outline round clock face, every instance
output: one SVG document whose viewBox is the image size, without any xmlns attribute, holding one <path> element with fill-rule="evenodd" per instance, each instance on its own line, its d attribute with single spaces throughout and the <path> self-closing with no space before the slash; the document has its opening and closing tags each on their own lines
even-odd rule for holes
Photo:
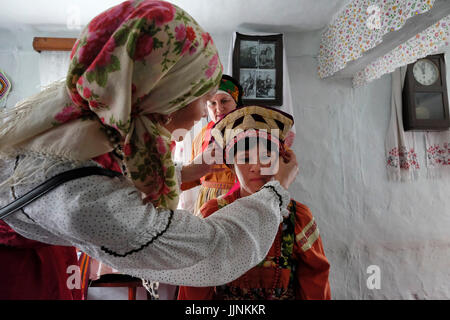
<svg viewBox="0 0 450 320">
<path fill-rule="evenodd" d="M 416 62 L 413 67 L 413 74 L 416 81 L 423 85 L 427 86 L 431 85 L 437 81 L 439 77 L 439 71 L 435 64 L 431 61 L 427 59 L 423 59 Z"/>
</svg>

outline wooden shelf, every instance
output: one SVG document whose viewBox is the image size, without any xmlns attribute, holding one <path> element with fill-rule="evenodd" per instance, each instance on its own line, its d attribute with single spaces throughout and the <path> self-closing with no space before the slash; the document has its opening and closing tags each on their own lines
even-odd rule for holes
<svg viewBox="0 0 450 320">
<path fill-rule="evenodd" d="M 75 38 L 60 38 L 40 37 L 35 37 L 33 40 L 33 46 L 34 50 L 38 52 L 45 51 L 71 51 L 77 39 Z"/>
</svg>

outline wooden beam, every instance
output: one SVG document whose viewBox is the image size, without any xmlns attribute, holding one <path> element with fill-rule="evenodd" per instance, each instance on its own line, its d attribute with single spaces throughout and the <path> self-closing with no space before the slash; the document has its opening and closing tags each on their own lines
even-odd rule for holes
<svg viewBox="0 0 450 320">
<path fill-rule="evenodd" d="M 366 67 L 378 58 L 383 56 L 391 51 L 400 45 L 439 21 L 450 14 L 450 1 L 446 0 L 436 0 L 432 9 L 422 14 L 409 18 L 401 29 L 396 31 L 387 33 L 383 38 L 383 42 L 375 47 L 363 53 L 361 57 L 355 60 L 348 62 L 345 67 L 328 78 L 330 79 L 351 78 L 358 72 Z"/>
<path fill-rule="evenodd" d="M 60 38 L 40 37 L 35 37 L 33 40 L 33 46 L 34 50 L 38 52 L 45 51 L 71 51 L 73 46 L 75 43 L 77 39 L 75 38 Z"/>
</svg>

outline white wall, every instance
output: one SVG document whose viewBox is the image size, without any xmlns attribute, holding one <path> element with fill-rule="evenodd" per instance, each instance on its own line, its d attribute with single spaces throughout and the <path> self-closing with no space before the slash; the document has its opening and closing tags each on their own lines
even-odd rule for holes
<svg viewBox="0 0 450 320">
<path fill-rule="evenodd" d="M 287 33 L 285 39 L 297 134 L 294 146 L 300 165 L 300 175 L 290 189 L 292 197 L 310 207 L 319 225 L 327 256 L 331 264 L 330 279 L 333 299 L 450 299 L 450 180 L 427 180 L 424 169 L 418 181 L 409 183 L 396 183 L 387 181 L 384 142 L 390 117 L 391 75 L 386 75 L 362 88 L 354 89 L 350 80 L 320 80 L 317 75 L 317 56 L 320 43 L 321 32 Z M 379 266 L 381 273 L 381 289 L 369 290 L 366 284 L 368 277 L 367 268 L 372 265 Z M 213 35 L 225 68 L 228 61 L 229 35 Z M 424 133 L 416 133 L 416 145 L 421 163 L 425 167 Z M 447 78 L 450 86 L 450 61 L 448 57 Z"/>
<path fill-rule="evenodd" d="M 320 80 L 317 75 L 317 54 L 320 42 L 320 33 L 313 32 L 305 34 L 287 34 L 287 53 L 293 95 L 297 136 L 294 147 L 298 155 L 300 166 L 300 175 L 291 189 L 296 199 L 310 207 L 318 222 L 327 255 L 331 263 L 331 281 L 333 297 L 339 299 L 417 299 L 450 298 L 450 181 L 421 179 L 412 183 L 395 183 L 387 181 L 384 144 L 390 113 L 391 75 L 386 75 L 361 89 L 352 89 L 350 81 Z M 381 290 L 370 290 L 366 287 L 367 269 L 371 265 L 378 265 L 381 270 Z M 416 133 L 418 156 L 424 166 L 425 157 L 423 133 Z"/>
<path fill-rule="evenodd" d="M 291 189 L 292 197 L 310 207 L 318 223 L 328 259 L 332 265 L 330 277 L 333 299 L 450 299 L 450 181 L 421 179 L 411 183 L 395 183 L 387 181 L 385 161 L 384 141 L 390 116 L 391 75 L 386 75 L 362 88 L 352 89 L 350 80 L 340 81 L 320 80 L 317 75 L 317 56 L 320 39 L 320 32 L 286 34 L 287 56 L 292 88 L 297 136 L 294 146 L 300 165 L 300 174 Z M 0 67 L 8 74 L 14 85 L 8 105 L 39 90 L 38 55 L 31 50 L 32 35 L 11 35 L 0 31 L 1 39 L 9 39 L 0 46 Z M 381 270 L 381 290 L 369 290 L 365 284 L 369 275 L 365 272 L 370 265 L 378 265 Z M 227 66 L 230 35 L 213 35 L 226 71 Z M 423 134 L 417 133 L 418 156 L 423 165 L 425 160 Z"/>
<path fill-rule="evenodd" d="M 20 32 L 14 33 L 4 29 L 0 29 L 0 60 L 0 67 L 5 73 L 12 84 L 12 88 L 7 101 L 7 107 L 14 106 L 19 100 L 36 93 L 40 91 L 39 84 L 39 54 L 32 49 L 32 43 L 33 37 L 31 33 L 21 30 Z"/>
</svg>

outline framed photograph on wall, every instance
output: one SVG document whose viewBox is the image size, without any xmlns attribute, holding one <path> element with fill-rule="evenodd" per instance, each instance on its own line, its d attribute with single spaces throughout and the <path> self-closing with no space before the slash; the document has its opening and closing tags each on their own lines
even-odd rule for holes
<svg viewBox="0 0 450 320">
<path fill-rule="evenodd" d="M 234 46 L 233 59 L 233 77 L 239 80 L 244 92 L 243 97 L 243 103 L 247 105 L 251 104 L 273 106 L 281 106 L 283 103 L 283 43 L 282 34 L 263 36 L 253 36 L 236 33 L 236 41 Z"/>
</svg>

